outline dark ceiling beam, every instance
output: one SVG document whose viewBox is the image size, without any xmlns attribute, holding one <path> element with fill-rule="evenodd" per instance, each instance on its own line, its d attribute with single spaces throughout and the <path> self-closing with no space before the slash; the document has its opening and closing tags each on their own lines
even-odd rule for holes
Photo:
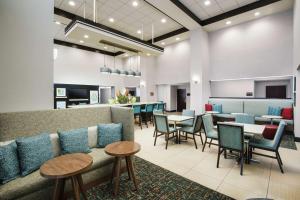
<svg viewBox="0 0 300 200">
<path fill-rule="evenodd" d="M 200 25 L 203 26 L 202 22 L 203 21 L 199 18 L 190 10 L 182 3 L 178 0 L 169 0 L 185 13 L 190 17 L 196 22 Z"/>
<path fill-rule="evenodd" d="M 227 12 L 213 17 L 207 19 L 203 21 L 202 20 L 203 26 L 204 26 L 220 21 L 237 15 L 253 10 L 257 9 L 258 8 L 266 6 L 270 4 L 277 2 L 282 0 L 261 0 L 253 3 L 251 3 L 233 10 Z"/>
<path fill-rule="evenodd" d="M 70 47 L 79 49 L 88 51 L 98 53 L 107 55 L 112 56 L 117 56 L 122 54 L 125 52 L 120 51 L 113 53 L 115 52 L 111 52 L 103 50 L 90 47 L 77 44 L 73 43 L 60 40 L 54 39 L 54 44 Z"/>
<path fill-rule="evenodd" d="M 154 43 L 157 42 L 158 42 L 165 39 L 178 35 L 182 33 L 188 32 L 189 31 L 188 29 L 183 27 L 184 28 L 181 28 L 171 32 L 165 34 L 154 38 Z M 152 42 L 152 40 L 148 40 L 147 42 Z"/>
</svg>

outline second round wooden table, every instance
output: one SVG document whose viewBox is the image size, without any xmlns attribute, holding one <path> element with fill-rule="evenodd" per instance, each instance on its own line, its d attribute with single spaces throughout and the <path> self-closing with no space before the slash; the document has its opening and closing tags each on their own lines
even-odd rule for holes
<svg viewBox="0 0 300 200">
<path fill-rule="evenodd" d="M 134 169 L 131 156 L 135 154 L 140 151 L 141 146 L 137 143 L 132 141 L 119 141 L 121 142 L 116 142 L 108 145 L 105 147 L 105 151 L 107 154 L 115 157 L 115 161 L 114 163 L 112 179 L 116 178 L 115 179 L 114 184 L 114 195 L 117 195 L 119 190 L 120 173 L 121 165 L 121 159 L 125 157 L 129 179 L 132 179 L 133 182 L 136 190 L 137 190 L 137 183 L 134 171 Z"/>
</svg>

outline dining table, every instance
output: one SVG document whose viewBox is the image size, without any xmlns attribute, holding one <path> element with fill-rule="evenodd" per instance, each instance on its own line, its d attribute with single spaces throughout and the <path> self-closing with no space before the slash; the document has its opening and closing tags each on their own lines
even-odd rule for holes
<svg viewBox="0 0 300 200">
<path fill-rule="evenodd" d="M 188 120 L 193 119 L 195 118 L 191 116 L 177 115 L 169 115 L 167 116 L 169 124 L 171 122 L 174 126 L 174 128 L 176 128 L 178 123 Z M 179 143 L 178 134 L 177 132 L 176 141 L 174 142 Z"/>
</svg>

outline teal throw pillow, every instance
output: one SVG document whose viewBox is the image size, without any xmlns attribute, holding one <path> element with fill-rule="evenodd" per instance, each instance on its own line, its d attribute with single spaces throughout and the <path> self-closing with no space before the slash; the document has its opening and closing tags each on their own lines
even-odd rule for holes
<svg viewBox="0 0 300 200">
<path fill-rule="evenodd" d="M 17 151 L 17 146 L 15 141 L 12 142 L 6 145 L 0 146 L 0 184 L 4 184 L 16 178 L 20 175 L 20 171 L 18 158 Z"/>
<path fill-rule="evenodd" d="M 99 124 L 98 127 L 98 147 L 102 148 L 109 144 L 122 140 L 122 123 L 117 123 L 119 124 Z"/>
<path fill-rule="evenodd" d="M 66 131 L 58 131 L 59 138 L 62 152 L 62 154 L 79 153 L 87 153 L 91 152 L 91 151 L 88 144 L 88 128 L 79 128 L 81 129 L 77 129 Z"/>
<path fill-rule="evenodd" d="M 279 116 L 281 115 L 281 108 L 279 107 L 273 107 L 269 106 L 268 109 L 268 115 L 272 115 Z"/>
<path fill-rule="evenodd" d="M 50 135 L 46 133 L 43 133 L 38 135 L 29 137 L 24 137 L 16 139 L 17 149 L 19 157 L 21 176 L 25 176 L 38 169 L 39 169 L 42 164 L 48 160 L 49 160 L 54 157 L 54 156 Z"/>
<path fill-rule="evenodd" d="M 220 104 L 213 104 L 213 111 L 218 111 L 216 112 L 222 113 L 222 105 Z"/>
</svg>

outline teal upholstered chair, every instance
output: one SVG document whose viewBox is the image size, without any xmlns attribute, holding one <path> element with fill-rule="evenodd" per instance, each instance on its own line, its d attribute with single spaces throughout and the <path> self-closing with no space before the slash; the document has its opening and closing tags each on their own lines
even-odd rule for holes
<svg viewBox="0 0 300 200">
<path fill-rule="evenodd" d="M 240 164 L 241 166 L 240 171 L 240 175 L 243 175 L 243 171 L 244 153 L 244 133 L 243 126 L 239 125 L 235 125 L 222 123 L 218 123 L 217 128 L 218 126 L 218 138 L 219 144 L 218 153 L 217 164 L 217 168 L 219 168 L 220 155 L 224 152 L 224 156 L 226 159 L 226 150 L 235 151 L 239 153 L 240 159 Z"/>
<path fill-rule="evenodd" d="M 153 115 L 154 104 L 146 104 L 144 109 L 142 109 L 142 114 L 143 120 L 145 123 L 148 129 L 148 121 L 150 121 L 151 123 Z"/>
<path fill-rule="evenodd" d="M 188 126 L 192 127 L 194 123 L 194 119 L 188 119 L 190 120 L 186 120 L 180 123 L 177 124 L 180 126 Z M 195 111 L 193 110 L 185 110 L 185 108 L 182 112 L 183 117 L 184 116 L 195 117 Z"/>
<path fill-rule="evenodd" d="M 205 136 L 206 136 L 205 141 L 203 146 L 202 151 L 204 151 L 207 141 L 207 139 L 210 139 L 209 148 L 212 145 L 219 145 L 211 142 L 214 140 L 218 140 L 218 134 L 216 130 L 214 128 L 212 115 L 210 114 L 204 114 L 206 115 L 202 115 L 202 120 Z"/>
<path fill-rule="evenodd" d="M 134 114 L 134 118 L 135 120 L 137 116 L 139 119 L 139 124 L 142 130 L 142 120 L 141 109 L 141 105 L 134 105 L 132 106 Z"/>
<path fill-rule="evenodd" d="M 165 113 L 163 112 L 165 111 L 161 110 L 154 109 L 153 111 L 153 115 L 157 115 L 160 114 L 161 115 Z M 155 128 L 154 130 L 153 137 L 155 137 L 155 132 L 156 134 Z M 155 125 L 155 119 L 154 121 L 154 127 Z"/>
<path fill-rule="evenodd" d="M 274 138 L 273 140 L 270 140 L 262 138 L 261 139 L 253 138 L 249 143 L 250 154 L 252 157 L 252 154 L 263 156 L 275 159 L 277 159 L 278 164 L 282 173 L 284 173 L 282 166 L 283 164 L 278 150 L 283 136 L 286 124 L 287 123 L 282 120 L 279 124 L 279 125 Z M 266 151 L 270 151 L 275 153 L 275 156 L 272 156 L 260 153 L 255 152 L 251 152 L 253 148 L 257 149 L 261 149 Z"/>
<path fill-rule="evenodd" d="M 203 145 L 203 140 L 201 135 L 201 131 L 202 121 L 201 115 L 197 115 L 195 118 L 195 119 L 192 126 L 185 126 L 180 129 L 180 133 L 181 132 L 185 133 L 186 141 L 189 137 L 189 139 L 193 139 L 194 141 L 194 143 L 197 150 L 197 145 L 196 141 L 195 136 L 198 135 L 200 136 L 201 142 Z M 181 136 L 179 133 L 179 141 L 180 143 L 180 138 Z M 193 136 L 191 137 L 187 136 L 190 134 Z M 198 133 L 200 134 L 197 134 Z"/>
<path fill-rule="evenodd" d="M 154 116 L 155 126 L 155 134 L 154 147 L 156 144 L 157 137 L 164 135 L 165 136 L 166 144 L 165 148 L 167 149 L 168 145 L 168 141 L 173 138 L 177 138 L 178 136 L 178 129 L 171 127 L 169 127 L 168 119 L 166 115 L 155 114 Z M 170 137 L 170 134 L 172 134 L 174 135 Z"/>
<path fill-rule="evenodd" d="M 235 122 L 240 123 L 251 124 L 255 124 L 255 116 L 250 114 L 246 114 L 240 113 L 242 114 L 237 114 L 233 115 L 235 116 Z"/>
<path fill-rule="evenodd" d="M 156 110 L 160 110 L 164 111 L 164 104 L 165 103 L 161 102 L 157 104 L 156 103 L 155 108 Z"/>
</svg>

